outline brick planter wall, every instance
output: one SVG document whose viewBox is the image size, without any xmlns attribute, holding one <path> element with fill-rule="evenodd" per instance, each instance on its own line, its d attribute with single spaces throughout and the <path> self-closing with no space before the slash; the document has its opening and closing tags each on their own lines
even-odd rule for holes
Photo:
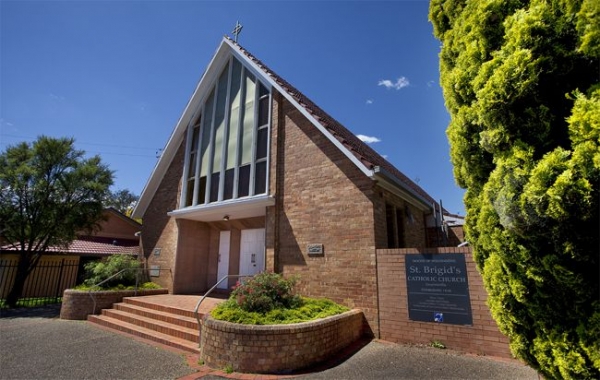
<svg viewBox="0 0 600 380">
<path fill-rule="evenodd" d="M 122 301 L 124 297 L 128 297 L 163 294 L 168 294 L 168 289 L 154 289 L 138 290 L 137 293 L 133 290 L 113 291 L 98 291 L 92 292 L 96 301 L 96 306 L 94 311 L 94 304 L 89 292 L 71 289 L 67 289 L 63 294 L 63 298 L 60 315 L 60 319 L 77 320 L 85 320 L 89 314 L 100 314 L 102 309 L 111 308 L 114 303 L 118 303 Z"/>
<path fill-rule="evenodd" d="M 486 303 L 487 295 L 482 279 L 473 260 L 470 248 L 459 248 L 448 247 L 444 248 L 410 249 L 385 249 L 377 250 L 380 305 L 380 338 L 384 340 L 399 343 L 428 344 L 434 341 L 440 341 L 450 349 L 481 355 L 487 355 L 506 358 L 512 358 L 510 351 L 508 338 L 501 333 L 491 315 Z M 451 253 L 465 254 L 473 324 L 465 326 L 440 323 L 414 321 L 409 319 L 408 310 L 407 289 L 405 263 L 405 255 L 415 253 L 428 254 Z"/>
<path fill-rule="evenodd" d="M 230 365 L 235 372 L 264 373 L 284 373 L 307 367 L 325 360 L 361 337 L 363 332 L 364 316 L 361 310 L 352 310 L 345 313 L 319 320 L 296 324 L 263 326 L 238 324 L 216 320 L 207 315 L 203 323 L 201 338 L 201 357 L 205 364 L 213 368 L 223 368 Z"/>
</svg>

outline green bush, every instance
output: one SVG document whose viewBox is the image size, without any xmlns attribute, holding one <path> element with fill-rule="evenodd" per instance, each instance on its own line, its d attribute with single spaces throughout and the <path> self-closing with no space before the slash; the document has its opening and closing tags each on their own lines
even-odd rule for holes
<svg viewBox="0 0 600 380">
<path fill-rule="evenodd" d="M 300 306 L 302 302 L 302 298 L 292 293 L 296 281 L 295 278 L 286 279 L 279 274 L 268 272 L 263 272 L 247 280 L 237 284 L 234 288 L 231 296 L 242 310 L 250 312 L 266 313 L 274 309 L 285 308 L 292 308 Z"/>
<path fill-rule="evenodd" d="M 107 291 L 130 290 L 134 290 L 136 289 L 135 285 L 125 286 L 121 284 L 108 288 L 103 286 L 100 290 Z M 163 289 L 163 287 L 153 282 L 146 282 L 138 285 L 137 290 Z M 74 287 L 75 290 L 86 291 L 95 290 L 99 290 L 99 287 L 82 284 Z"/>
<path fill-rule="evenodd" d="M 137 276 L 141 274 L 139 270 L 141 264 L 139 260 L 129 255 L 113 255 L 98 261 L 87 263 L 84 267 L 86 274 L 83 284 L 85 286 L 91 287 L 106 280 L 120 271 L 125 269 L 125 271 L 104 283 L 99 287 L 103 289 L 114 288 L 121 286 L 124 288 L 135 285 Z"/>
<path fill-rule="evenodd" d="M 220 304 L 210 313 L 214 319 L 235 323 L 256 325 L 287 324 L 303 322 L 339 314 L 349 310 L 348 308 L 339 305 L 328 299 L 317 299 L 307 298 L 294 294 L 293 289 L 296 283 L 296 278 L 285 278 L 279 274 L 268 272 L 263 272 L 245 281 L 237 283 L 230 297 L 227 301 Z"/>
<path fill-rule="evenodd" d="M 211 316 L 215 319 L 235 323 L 255 325 L 263 325 L 288 324 L 304 322 L 340 314 L 349 310 L 349 309 L 330 300 L 326 299 L 317 299 L 302 297 L 300 306 L 293 308 L 275 308 L 265 313 L 245 311 L 240 307 L 235 299 L 231 298 L 225 302 L 220 304 L 211 312 Z"/>
<path fill-rule="evenodd" d="M 435 35 L 441 40 L 440 79 L 446 105 L 451 117 L 447 132 L 456 182 L 465 189 L 466 235 L 487 290 L 490 310 L 501 331 L 509 337 L 512 353 L 549 379 L 600 379 L 600 254 L 600 126 L 600 0 L 525 1 L 430 0 L 430 15 Z"/>
</svg>

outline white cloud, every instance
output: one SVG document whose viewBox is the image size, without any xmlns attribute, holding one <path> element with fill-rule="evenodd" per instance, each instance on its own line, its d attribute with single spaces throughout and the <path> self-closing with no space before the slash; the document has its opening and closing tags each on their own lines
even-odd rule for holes
<svg viewBox="0 0 600 380">
<path fill-rule="evenodd" d="M 427 87 L 431 88 L 436 82 L 432 80 L 431 80 L 427 82 Z"/>
<path fill-rule="evenodd" d="M 378 81 L 378 86 L 383 86 L 387 88 L 388 89 L 394 89 L 399 90 L 410 85 L 410 84 L 409 80 L 405 77 L 399 77 L 396 82 L 394 82 L 388 79 Z"/>
<path fill-rule="evenodd" d="M 356 135 L 360 140 L 368 144 L 379 142 L 381 141 L 379 138 L 375 137 L 368 136 L 360 134 Z"/>
<path fill-rule="evenodd" d="M 64 96 L 57 95 L 53 93 L 49 93 L 49 96 L 51 100 L 62 102 L 66 100 Z"/>
<path fill-rule="evenodd" d="M 366 105 L 367 104 L 369 105 L 374 103 L 374 100 L 372 99 L 367 99 L 366 101 Z"/>
</svg>

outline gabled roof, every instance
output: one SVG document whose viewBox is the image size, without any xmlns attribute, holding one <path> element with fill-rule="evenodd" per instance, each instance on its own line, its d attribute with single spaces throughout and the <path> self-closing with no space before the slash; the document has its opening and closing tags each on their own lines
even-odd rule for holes
<svg viewBox="0 0 600 380">
<path fill-rule="evenodd" d="M 104 209 L 104 213 L 111 214 L 117 217 L 133 227 L 139 228 L 143 225 L 137 221 L 129 217 L 115 208 L 111 206 Z"/>
<path fill-rule="evenodd" d="M 48 247 L 46 254 L 56 253 L 65 254 L 71 254 L 87 256 L 106 256 L 118 254 L 133 255 L 138 255 L 139 251 L 139 241 L 132 239 L 117 239 L 105 237 L 84 236 L 86 237 L 80 237 L 72 242 L 67 248 L 55 247 Z M 15 253 L 19 251 L 20 246 L 8 245 L 0 248 L 3 253 Z"/>
<path fill-rule="evenodd" d="M 235 56 L 263 82 L 273 87 L 297 108 L 318 129 L 335 145 L 366 175 L 386 184 L 388 188 L 393 188 L 410 195 L 420 201 L 421 207 L 430 208 L 436 201 L 419 186 L 386 160 L 379 154 L 299 91 L 237 43 L 225 36 L 198 84 L 196 89 L 177 124 L 141 195 L 133 214 L 134 218 L 142 217 L 182 141 L 186 129 L 198 106 L 211 90 L 210 86 L 219 73 L 226 59 L 231 55 Z"/>
</svg>

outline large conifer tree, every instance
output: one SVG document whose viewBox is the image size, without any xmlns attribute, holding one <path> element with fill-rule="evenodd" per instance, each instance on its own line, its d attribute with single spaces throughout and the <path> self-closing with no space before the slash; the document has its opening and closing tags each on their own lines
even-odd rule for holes
<svg viewBox="0 0 600 380">
<path fill-rule="evenodd" d="M 600 0 L 431 0 L 430 15 L 436 37 L 442 42 L 440 57 L 441 84 L 451 120 L 447 131 L 456 181 L 466 190 L 467 235 L 489 294 L 490 309 L 502 332 L 510 338 L 512 352 L 549 378 L 598 378 L 600 374 L 600 304 L 599 281 L 600 223 Z"/>
</svg>

